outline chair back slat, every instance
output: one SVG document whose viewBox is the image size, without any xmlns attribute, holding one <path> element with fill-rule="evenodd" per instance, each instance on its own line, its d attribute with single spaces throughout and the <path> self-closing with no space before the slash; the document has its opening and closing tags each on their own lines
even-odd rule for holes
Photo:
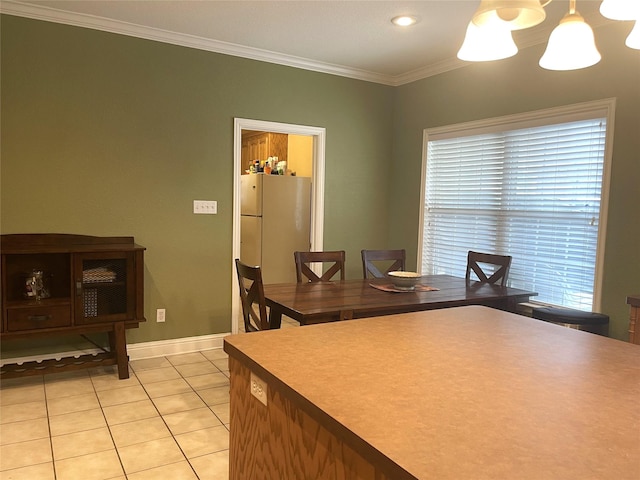
<svg viewBox="0 0 640 480">
<path fill-rule="evenodd" d="M 260 266 L 250 266 L 243 263 L 238 259 L 235 259 L 236 268 L 240 293 L 245 331 L 250 332 L 261 330 L 266 330 L 279 327 L 272 324 L 270 316 L 267 312 L 261 270 Z"/>
<path fill-rule="evenodd" d="M 294 254 L 294 258 L 296 266 L 297 283 L 312 282 L 329 282 L 333 277 L 339 273 L 341 281 L 345 279 L 345 251 L 302 252 L 297 250 Z M 331 263 L 332 265 L 319 276 L 309 266 L 313 263 Z"/>
<path fill-rule="evenodd" d="M 509 271 L 512 260 L 511 256 L 469 251 L 467 261 L 466 278 L 467 282 L 471 280 L 471 272 L 473 272 L 481 283 L 497 284 L 498 283 L 502 286 L 506 285 Z M 489 271 L 489 268 L 493 268 L 493 271 Z"/>
<path fill-rule="evenodd" d="M 363 269 L 363 278 L 383 278 L 391 271 L 405 270 L 406 257 L 406 253 L 403 248 L 398 250 L 361 250 Z M 379 267 L 386 264 L 386 268 L 383 273 Z"/>
</svg>

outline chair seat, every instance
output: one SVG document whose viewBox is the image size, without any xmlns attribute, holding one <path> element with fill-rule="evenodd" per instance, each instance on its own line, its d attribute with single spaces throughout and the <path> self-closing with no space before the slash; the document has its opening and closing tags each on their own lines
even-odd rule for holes
<svg viewBox="0 0 640 480">
<path fill-rule="evenodd" d="M 609 320 L 609 316 L 604 314 L 592 312 L 587 312 L 578 310 L 549 307 L 545 307 L 541 308 L 534 308 L 532 314 L 533 318 L 550 322 L 570 324 L 591 325 L 599 325 L 608 324 Z"/>
</svg>

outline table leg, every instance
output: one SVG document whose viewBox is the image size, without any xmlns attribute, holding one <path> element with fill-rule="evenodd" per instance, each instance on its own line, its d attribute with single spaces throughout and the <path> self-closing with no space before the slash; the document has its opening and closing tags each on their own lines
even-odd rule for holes
<svg viewBox="0 0 640 480">
<path fill-rule="evenodd" d="M 279 329 L 281 326 L 282 312 L 275 308 L 271 307 L 270 310 L 269 314 L 270 322 L 270 328 L 273 329 Z"/>
<path fill-rule="evenodd" d="M 109 341 L 112 354 L 115 356 L 117 364 L 119 379 L 125 379 L 129 378 L 128 363 L 128 358 L 126 346 L 126 339 L 124 322 L 115 322 L 113 325 L 113 329 L 109 333 Z"/>
<path fill-rule="evenodd" d="M 353 319 L 353 314 L 354 314 L 353 310 L 341 310 L 339 314 L 340 318 L 340 320 L 348 320 Z"/>
</svg>

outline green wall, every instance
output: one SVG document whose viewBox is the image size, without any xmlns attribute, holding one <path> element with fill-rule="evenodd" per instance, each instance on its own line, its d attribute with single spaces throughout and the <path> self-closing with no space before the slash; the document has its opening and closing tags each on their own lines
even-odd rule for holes
<svg viewBox="0 0 640 480">
<path fill-rule="evenodd" d="M 399 87 L 395 90 L 394 145 L 393 159 L 397 167 L 392 172 L 391 190 L 392 210 L 406 212 L 403 216 L 390 216 L 391 243 L 413 238 L 411 256 L 416 259 L 417 251 L 422 136 L 425 128 L 440 126 L 608 98 L 617 98 L 611 175 L 603 284 L 602 311 L 610 316 L 610 336 L 626 340 L 629 316 L 626 296 L 640 291 L 640 51 L 627 48 L 623 43 L 632 26 L 632 22 L 617 22 L 595 29 L 596 40 L 603 59 L 595 66 L 581 70 L 565 72 L 546 71 L 537 65 L 546 45 L 525 48 L 514 57 L 497 62 L 476 64 Z"/>
<path fill-rule="evenodd" d="M 360 248 L 408 248 L 410 265 L 416 261 L 422 134 L 424 128 L 617 96 L 617 109 L 605 268 L 603 310 L 612 316 L 612 335 L 624 339 L 628 316 L 625 295 L 640 292 L 639 206 L 640 164 L 640 65 L 637 52 L 624 47 L 624 38 L 631 25 L 626 21 L 595 31 L 604 59 L 599 65 L 577 72 L 546 72 L 536 65 L 544 46 L 522 50 L 516 57 L 499 62 L 473 65 L 399 87 L 387 86 L 86 29 L 4 15 L 1 19 L 1 233 L 53 232 L 98 235 L 130 235 L 147 248 L 145 259 L 145 312 L 149 321 L 126 334 L 132 343 L 228 332 L 231 325 L 233 117 L 326 127 L 325 248 L 347 250 L 347 277 L 360 277 Z M 192 215 L 193 199 L 218 200 L 217 216 Z M 155 323 L 155 308 L 167 308 L 167 323 Z"/>
<path fill-rule="evenodd" d="M 233 121 L 235 117 L 326 127 L 325 249 L 346 249 L 349 277 L 361 276 L 360 248 L 387 244 L 387 177 L 391 154 L 393 90 L 387 86 L 92 30 L 4 15 L 1 19 L 2 112 L 1 117 L 1 233 L 49 232 L 132 236 L 145 248 L 145 325 L 126 334 L 130 343 L 221 333 L 231 330 Z M 192 215 L 192 201 L 196 199 L 218 200 L 217 216 Z M 155 323 L 155 308 L 167 308 L 167 323 Z"/>
</svg>

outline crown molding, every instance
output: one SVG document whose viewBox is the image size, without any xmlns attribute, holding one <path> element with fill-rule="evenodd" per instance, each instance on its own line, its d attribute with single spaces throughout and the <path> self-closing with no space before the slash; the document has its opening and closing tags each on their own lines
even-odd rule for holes
<svg viewBox="0 0 640 480">
<path fill-rule="evenodd" d="M 426 78 L 450 71 L 470 65 L 470 63 L 454 58 L 445 60 L 414 70 L 397 76 L 391 77 L 392 81 L 389 85 L 395 86 L 399 86 L 417 81 Z"/>
<path fill-rule="evenodd" d="M 3 0 L 0 4 L 0 13 L 56 23 L 97 30 L 197 49 L 281 65 L 388 85 L 395 85 L 394 77 L 328 63 L 318 62 L 303 58 L 211 39 L 128 23 L 91 15 L 69 12 L 42 6 L 29 4 L 8 0 Z"/>
</svg>

